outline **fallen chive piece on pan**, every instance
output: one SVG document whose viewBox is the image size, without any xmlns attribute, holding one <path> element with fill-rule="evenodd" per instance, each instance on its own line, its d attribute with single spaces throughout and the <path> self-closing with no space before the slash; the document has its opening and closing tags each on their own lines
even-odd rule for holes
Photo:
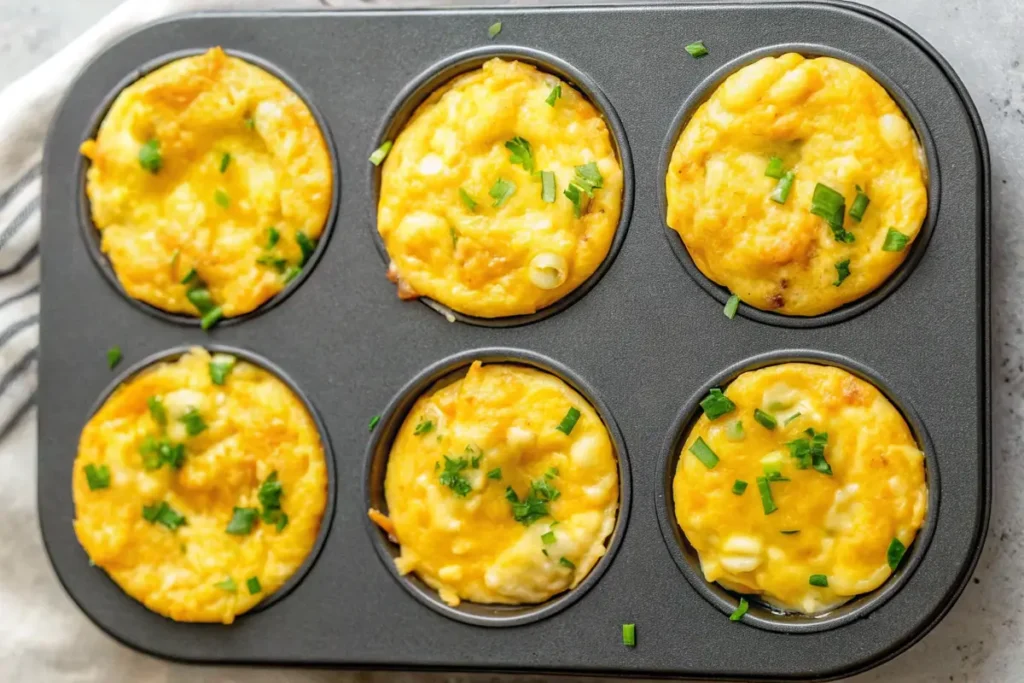
<svg viewBox="0 0 1024 683">
<path fill-rule="evenodd" d="M 858 185 L 856 188 L 856 195 L 853 203 L 849 211 L 850 217 L 855 221 L 860 222 L 870 202 L 869 198 Z"/>
<path fill-rule="evenodd" d="M 701 407 L 709 420 L 714 420 L 734 410 L 736 406 L 719 388 L 712 388 L 707 397 L 700 402 Z"/>
<path fill-rule="evenodd" d="M 494 480 L 501 480 L 502 476 L 502 471 L 500 467 L 492 470 L 487 473 L 487 478 Z"/>
<path fill-rule="evenodd" d="M 227 534 L 238 535 L 246 535 L 250 533 L 259 513 L 258 508 L 244 508 L 234 507 L 232 517 L 225 530 Z"/>
<path fill-rule="evenodd" d="M 883 251 L 892 252 L 899 252 L 903 250 L 909 241 L 908 236 L 892 228 L 889 228 L 884 242 L 882 248 Z"/>
<path fill-rule="evenodd" d="M 573 430 L 581 415 L 580 411 L 575 407 L 570 407 L 560 423 L 555 429 L 569 436 Z"/>
<path fill-rule="evenodd" d="M 221 581 L 214 584 L 215 587 L 229 592 L 233 593 L 237 591 L 237 587 L 236 583 L 232 577 L 228 577 Z"/>
<path fill-rule="evenodd" d="M 828 579 L 826 575 L 820 574 L 814 574 L 809 577 L 809 585 L 820 587 L 828 587 Z"/>
<path fill-rule="evenodd" d="M 635 647 L 636 643 L 635 623 L 622 624 L 622 638 L 624 646 Z"/>
<path fill-rule="evenodd" d="M 782 179 L 784 172 L 783 161 L 780 157 L 773 156 L 770 159 L 764 174 L 765 176 L 776 179 Z"/>
<path fill-rule="evenodd" d="M 221 174 L 225 173 L 230 163 L 231 159 L 231 155 L 225 152 L 222 156 L 220 161 L 219 170 Z"/>
<path fill-rule="evenodd" d="M 550 171 L 541 171 L 542 189 L 542 200 L 547 203 L 554 203 L 556 199 L 556 180 L 554 172 Z"/>
<path fill-rule="evenodd" d="M 502 22 L 499 21 L 492 24 L 488 29 L 488 34 L 489 38 L 493 39 L 501 32 L 502 28 Z"/>
<path fill-rule="evenodd" d="M 142 168 L 153 174 L 157 174 L 162 166 L 162 157 L 159 151 L 159 141 L 152 139 L 142 145 L 139 152 L 139 162 Z"/>
<path fill-rule="evenodd" d="M 380 421 L 381 417 L 380 415 L 375 415 L 370 419 L 368 429 L 369 432 L 373 432 L 376 427 Z"/>
<path fill-rule="evenodd" d="M 713 469 L 719 461 L 718 457 L 704 441 L 700 436 L 688 450 L 702 463 L 709 469 Z"/>
<path fill-rule="evenodd" d="M 780 179 L 770 196 L 771 200 L 779 204 L 785 204 L 791 191 L 795 177 L 795 172 L 791 170 L 785 172 Z"/>
<path fill-rule="evenodd" d="M 227 209 L 230 204 L 230 198 L 224 190 L 218 188 L 214 193 L 214 201 L 222 208 Z"/>
<path fill-rule="evenodd" d="M 732 489 L 732 493 L 736 495 L 742 495 L 748 487 L 748 482 L 741 480 L 736 480 L 733 485 Z"/>
<path fill-rule="evenodd" d="M 740 598 L 737 608 L 730 614 L 729 619 L 732 621 L 740 621 L 742 617 L 746 614 L 749 608 L 749 602 L 744 598 Z"/>
<path fill-rule="evenodd" d="M 563 556 L 559 558 L 559 564 L 564 567 L 565 567 L 571 570 L 575 570 L 576 566 L 573 562 L 564 556 Z"/>
<path fill-rule="evenodd" d="M 850 273 L 849 263 L 850 265 L 850 259 L 846 259 L 846 260 L 836 263 L 835 266 L 837 273 L 837 280 L 832 284 L 837 287 L 841 285 L 845 279 L 849 277 Z"/>
<path fill-rule="evenodd" d="M 105 465 L 96 466 L 92 464 L 88 464 L 84 467 L 84 471 L 89 489 L 92 491 L 109 488 L 110 480 L 110 473 L 109 468 Z"/>
<path fill-rule="evenodd" d="M 777 425 L 777 420 L 771 415 L 759 409 L 755 409 L 754 414 L 755 420 L 764 427 L 770 430 L 774 430 Z"/>
<path fill-rule="evenodd" d="M 373 165 L 378 166 L 382 163 L 387 156 L 393 146 L 393 142 L 389 140 L 384 142 L 370 155 L 369 160 Z"/>
<path fill-rule="evenodd" d="M 724 315 L 729 319 L 734 319 L 737 312 L 740 301 L 740 299 L 736 294 L 732 294 L 725 305 L 723 311 Z"/>
<path fill-rule="evenodd" d="M 897 538 L 893 538 L 887 550 L 887 562 L 891 569 L 891 570 L 895 571 L 899 565 L 906 551 L 906 546 Z"/>
<path fill-rule="evenodd" d="M 491 207 L 498 208 L 504 205 L 517 189 L 515 184 L 509 181 L 499 178 L 490 189 L 489 194 L 494 200 Z"/>
<path fill-rule="evenodd" d="M 220 306 L 216 306 L 203 315 L 200 322 L 201 329 L 206 330 L 210 329 L 215 324 L 223 317 L 223 312 Z"/>
<path fill-rule="evenodd" d="M 459 192 L 460 199 L 469 211 L 474 211 L 478 205 L 476 201 L 466 192 L 466 190 L 460 187 Z"/>
<path fill-rule="evenodd" d="M 554 543 L 556 539 L 553 531 L 549 531 L 541 535 L 542 542 L 546 545 L 550 545 Z"/>
<path fill-rule="evenodd" d="M 107 359 L 108 368 L 112 369 L 119 363 L 122 358 L 122 353 L 119 346 L 113 346 L 108 350 L 106 355 Z"/>
<path fill-rule="evenodd" d="M 689 44 L 684 48 L 692 58 L 700 58 L 709 54 L 708 50 L 702 41 L 695 41 L 695 42 Z"/>
<path fill-rule="evenodd" d="M 209 372 L 212 382 L 217 385 L 224 385 L 227 377 L 236 364 L 236 358 L 228 354 L 215 354 L 209 364 Z"/>
<path fill-rule="evenodd" d="M 773 500 L 769 482 L 766 477 L 757 477 L 756 481 L 757 483 L 762 504 L 765 515 L 771 514 L 778 509 Z"/>
<path fill-rule="evenodd" d="M 161 401 L 158 397 L 152 396 L 147 401 L 148 409 L 153 420 L 161 427 L 166 426 L 167 422 L 167 415 L 166 410 Z"/>
<path fill-rule="evenodd" d="M 553 87 L 551 91 L 545 101 L 549 106 L 554 107 L 557 100 L 561 98 L 562 94 L 561 85 L 560 83 Z"/>
<path fill-rule="evenodd" d="M 247 579 L 246 583 L 248 590 L 251 595 L 254 595 L 261 592 L 262 588 L 258 577 L 254 576 Z"/>
</svg>

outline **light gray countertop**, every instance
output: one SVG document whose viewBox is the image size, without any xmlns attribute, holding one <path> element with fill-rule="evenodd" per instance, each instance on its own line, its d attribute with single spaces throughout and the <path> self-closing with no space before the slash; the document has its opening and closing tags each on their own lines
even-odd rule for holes
<svg viewBox="0 0 1024 683">
<path fill-rule="evenodd" d="M 1024 299 L 1024 195 L 1019 189 L 1024 178 L 1024 44 L 1020 39 L 1024 24 L 1024 3 L 1002 0 L 870 0 L 865 3 L 885 10 L 917 31 L 946 57 L 968 88 L 980 112 L 992 152 L 993 197 L 992 256 L 992 358 L 994 494 L 990 530 L 985 550 L 971 583 L 945 620 L 908 652 L 870 672 L 849 680 L 858 682 L 1024 681 L 1024 621 L 1018 614 L 1024 599 L 1024 487 L 1024 462 L 1019 456 L 1024 434 L 1019 420 L 1024 412 L 1024 308 L 1016 305 Z M 120 2 L 115 0 L 0 0 L 0 88 L 47 58 Z M 172 667 L 172 671 L 135 661 L 123 680 L 284 682 L 401 680 L 411 683 L 450 681 L 529 681 L 537 678 L 476 675 L 472 676 L 268 671 L 258 674 L 244 670 Z M 921 353 L 928 353 L 928 341 L 921 339 Z M 126 660 L 144 657 L 125 652 Z"/>
</svg>

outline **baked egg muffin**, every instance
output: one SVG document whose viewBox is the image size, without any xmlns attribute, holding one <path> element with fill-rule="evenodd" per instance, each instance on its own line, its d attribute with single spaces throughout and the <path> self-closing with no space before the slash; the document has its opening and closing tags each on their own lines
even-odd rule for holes
<svg viewBox="0 0 1024 683">
<path fill-rule="evenodd" d="M 250 312 L 281 291 L 302 270 L 323 231 L 331 206 L 334 177 L 324 136 L 308 106 L 286 84 L 263 69 L 214 48 L 203 54 L 175 60 L 134 82 L 117 96 L 94 137 L 81 145 L 81 153 L 89 159 L 86 187 L 93 223 L 101 235 L 101 251 L 106 254 L 126 294 L 168 312 L 202 317 L 206 328 L 222 316 L 231 317 Z"/>
<path fill-rule="evenodd" d="M 379 164 L 381 154 L 388 153 L 381 172 L 378 229 L 390 258 L 388 274 L 403 299 L 425 296 L 463 314 L 487 318 L 530 314 L 561 299 L 592 275 L 608 254 L 619 221 L 624 177 L 606 122 L 593 104 L 568 83 L 531 65 L 496 58 L 440 87 L 417 109 L 388 152 L 388 143 L 370 159 Z"/>
<path fill-rule="evenodd" d="M 678 461 L 673 487 L 676 520 L 699 557 L 704 577 L 738 593 L 758 595 L 767 604 L 782 611 L 816 615 L 881 586 L 895 570 L 924 522 L 928 495 L 923 454 L 903 417 L 876 387 L 840 368 L 793 362 L 745 372 L 722 391 L 714 389 L 702 403 L 703 413 L 687 436 Z"/>
<path fill-rule="evenodd" d="M 475 361 L 463 378 L 437 385 L 419 398 L 405 419 L 391 448 L 384 484 L 388 515 L 372 509 L 369 516 L 402 548 L 395 566 L 402 575 L 414 572 L 448 604 L 456 607 L 460 602 L 519 604 L 540 603 L 581 583 L 606 551 L 605 543 L 616 523 L 619 489 L 617 459 L 607 429 L 589 402 L 559 378 L 540 370 L 512 364 L 483 365 Z"/>
<path fill-rule="evenodd" d="M 759 60 L 729 76 L 688 121 L 674 148 L 665 180 L 668 226 L 678 233 L 699 271 L 755 308 L 792 316 L 820 315 L 860 298 L 879 287 L 905 259 L 908 249 L 920 231 L 927 211 L 927 171 L 922 147 L 905 115 L 881 85 L 856 66 L 830 57 L 808 58 L 793 53 Z"/>
<path fill-rule="evenodd" d="M 299 569 L 316 543 L 327 501 L 327 466 L 318 428 L 302 401 L 275 375 L 232 356 L 193 348 L 176 360 L 157 363 L 122 384 L 89 420 L 81 435 L 72 478 L 76 534 L 92 563 L 102 568 L 128 594 L 153 611 L 178 621 L 229 623 L 280 588 Z"/>
</svg>

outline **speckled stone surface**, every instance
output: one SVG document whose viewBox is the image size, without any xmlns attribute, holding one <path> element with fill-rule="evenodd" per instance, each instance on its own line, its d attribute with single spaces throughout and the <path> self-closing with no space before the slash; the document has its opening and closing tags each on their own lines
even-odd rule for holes
<svg viewBox="0 0 1024 683">
<path fill-rule="evenodd" d="M 942 53 L 964 81 L 981 114 L 992 153 L 993 196 L 992 257 L 992 358 L 994 495 L 989 535 L 983 555 L 970 585 L 946 619 L 910 651 L 872 671 L 848 680 L 857 682 L 928 683 L 934 681 L 1005 682 L 1024 681 L 1024 619 L 1020 615 L 1024 597 L 1024 436 L 1020 421 L 1024 410 L 1024 227 L 1024 66 L 1024 41 L 1024 3 L 1013 0 L 870 0 L 867 4 L 883 9 L 916 30 Z M 327 682 L 477 683 L 481 682 L 528 683 L 542 678 L 505 676 L 223 669 L 170 665 L 127 650 L 92 628 L 88 637 L 73 645 L 85 670 L 101 665 L 110 681 L 290 683 Z M 41 62 L 119 3 L 109 0 L 0 0 L 0 88 Z M 48 574 L 45 600 L 54 602 L 65 620 L 85 619 L 58 588 L 49 566 L 36 568 Z M 334 0 L 335 5 L 395 4 Z M 318 4 L 281 0 L 280 6 Z M 100 665 L 91 655 L 103 651 L 105 661 Z M 921 339 L 921 353 L 928 353 L 928 340 Z M 595 683 L 603 679 L 560 679 Z"/>
</svg>

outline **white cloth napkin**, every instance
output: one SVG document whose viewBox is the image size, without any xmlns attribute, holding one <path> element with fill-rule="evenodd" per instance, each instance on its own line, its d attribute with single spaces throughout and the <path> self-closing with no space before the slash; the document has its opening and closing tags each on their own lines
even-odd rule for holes
<svg viewBox="0 0 1024 683">
<path fill-rule="evenodd" d="M 40 163 L 43 141 L 53 114 L 66 87 L 90 58 L 113 40 L 140 25 L 174 13 L 218 9 L 373 7 L 363 0 L 128 0 L 47 62 L 0 92 L 0 680 L 5 683 L 240 682 L 250 683 L 366 680 L 379 678 L 371 674 L 339 674 L 320 671 L 194 667 L 164 662 L 132 651 L 106 636 L 82 614 L 61 588 L 46 557 L 39 531 L 36 502 L 36 391 L 39 295 Z M 382 0 L 377 5 L 429 4 L 432 0 L 413 2 Z M 381 673 L 379 680 L 394 680 L 394 676 Z"/>
</svg>

